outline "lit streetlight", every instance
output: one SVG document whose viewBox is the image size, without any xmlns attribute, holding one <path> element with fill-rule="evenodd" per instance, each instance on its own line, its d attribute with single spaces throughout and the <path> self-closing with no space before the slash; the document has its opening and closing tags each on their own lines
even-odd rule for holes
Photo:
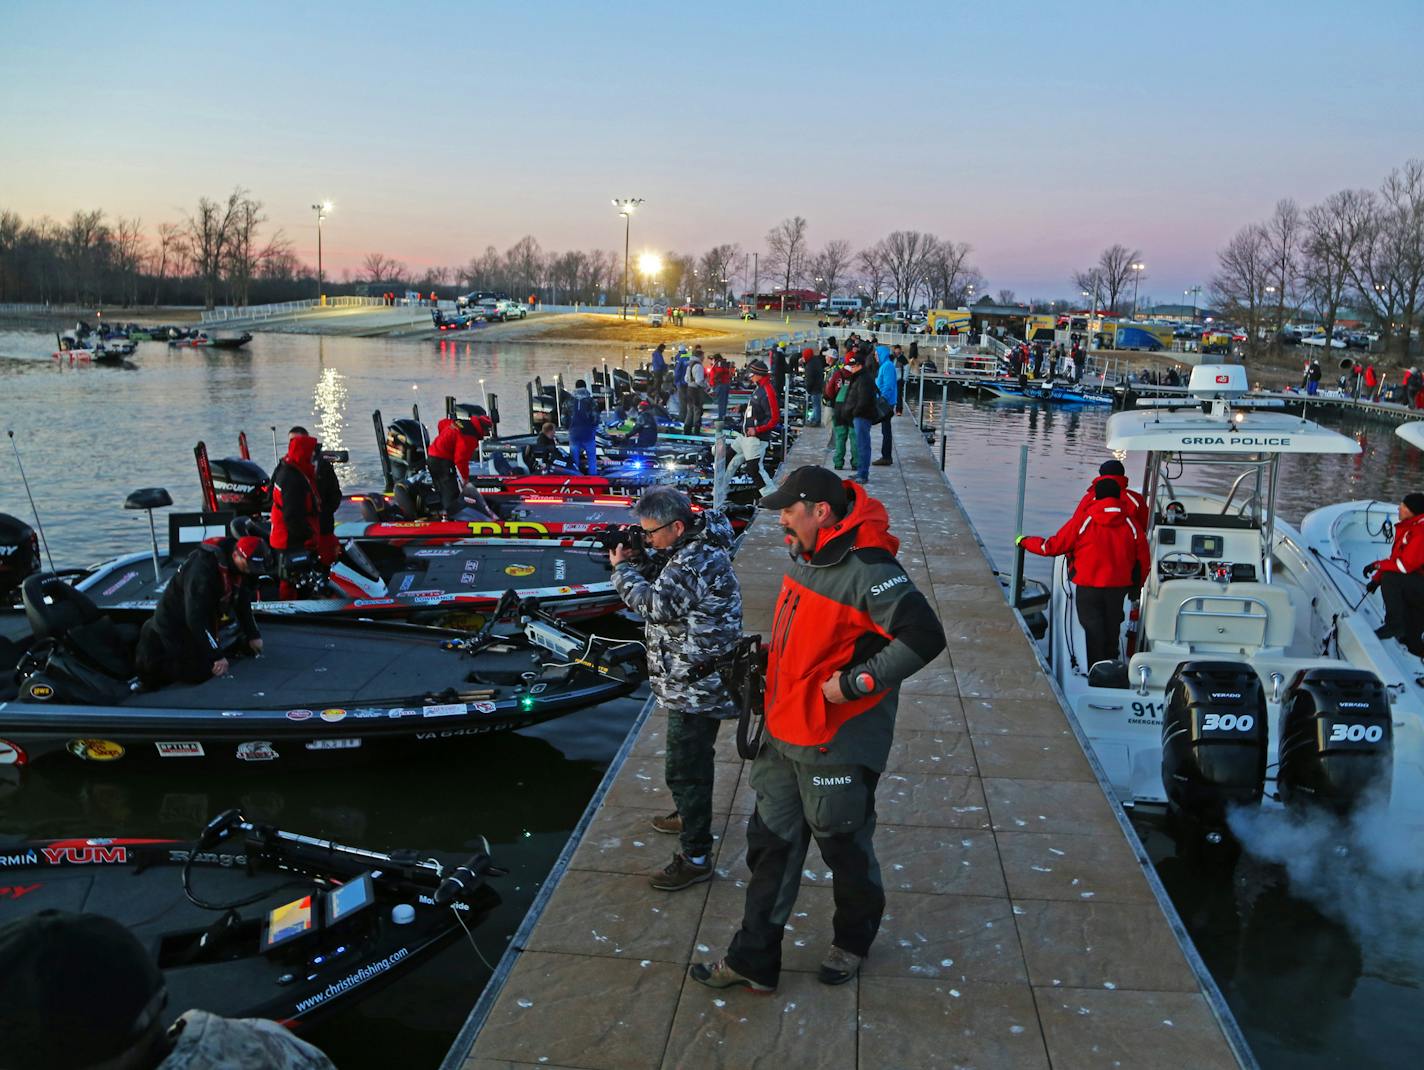
<svg viewBox="0 0 1424 1070">
<path fill-rule="evenodd" d="M 639 264 L 639 270 L 645 280 L 651 281 L 659 275 L 663 266 L 662 259 L 658 254 L 651 252 L 640 253 Z"/>
<path fill-rule="evenodd" d="M 1146 265 L 1139 262 L 1134 262 L 1129 266 L 1134 273 L 1134 294 L 1131 318 L 1135 321 L 1138 296 L 1138 288 L 1142 273 L 1145 269 Z"/>
<path fill-rule="evenodd" d="M 642 198 L 615 198 L 611 202 L 625 221 L 625 268 L 622 301 L 622 318 L 627 319 L 629 269 L 629 243 L 630 221 L 632 212 L 644 203 Z"/>
<path fill-rule="evenodd" d="M 334 209 L 331 200 L 325 200 L 311 206 L 316 214 L 316 221 L 318 232 L 318 285 L 317 296 L 319 304 L 323 301 L 322 225 L 323 220 Z"/>
<path fill-rule="evenodd" d="M 1184 296 L 1190 296 L 1192 299 L 1192 315 L 1193 323 L 1195 323 L 1197 316 L 1197 303 L 1202 289 L 1200 285 L 1196 285 L 1184 291 Z M 1267 291 L 1269 292 L 1275 288 L 1271 287 Z"/>
</svg>

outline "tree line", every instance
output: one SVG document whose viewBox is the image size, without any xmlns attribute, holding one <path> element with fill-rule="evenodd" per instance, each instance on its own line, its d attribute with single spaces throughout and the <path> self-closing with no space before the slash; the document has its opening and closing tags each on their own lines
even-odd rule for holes
<svg viewBox="0 0 1424 1070">
<path fill-rule="evenodd" d="M 1408 357 L 1411 336 L 1419 324 L 1424 293 L 1424 160 L 1411 160 L 1388 175 L 1377 189 L 1359 188 L 1341 190 L 1303 209 L 1291 198 L 1280 199 L 1269 219 L 1244 225 L 1217 254 L 1217 270 L 1210 283 L 1213 303 L 1245 329 L 1249 354 L 1278 343 L 1285 325 L 1309 316 L 1330 336 L 1346 310 L 1357 312 L 1378 332 L 1385 350 L 1402 360 Z"/>
</svg>

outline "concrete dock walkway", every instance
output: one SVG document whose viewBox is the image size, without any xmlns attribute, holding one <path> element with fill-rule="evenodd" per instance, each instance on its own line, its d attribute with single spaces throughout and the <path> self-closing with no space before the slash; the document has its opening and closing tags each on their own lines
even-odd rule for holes
<svg viewBox="0 0 1424 1070">
<path fill-rule="evenodd" d="M 812 844 L 786 945 L 781 985 L 772 997 L 704 988 L 684 976 L 689 961 L 720 957 L 737 925 L 744 897 L 746 818 L 755 804 L 728 725 L 722 730 L 715 797 L 716 879 L 670 895 L 649 888 L 646 875 L 669 859 L 677 842 L 650 829 L 649 818 L 673 809 L 661 775 L 665 717 L 649 715 L 524 946 L 492 1000 L 464 1066 L 470 1070 L 532 1066 L 582 1068 L 729 1067 L 825 1068 L 954 1067 L 1235 1067 L 1239 1060 L 1148 876 L 1136 848 L 1101 786 L 956 502 L 910 420 L 897 420 L 897 465 L 873 469 L 868 491 L 887 505 L 906 569 L 946 622 L 948 651 L 903 687 L 895 745 L 879 790 L 876 842 L 889 898 L 883 926 L 859 979 L 838 988 L 820 985 L 814 974 L 830 940 L 830 875 Z M 759 517 L 737 556 L 748 630 L 766 634 L 787 558 L 774 516 Z M 823 431 L 803 433 L 786 467 L 822 461 Z"/>
</svg>

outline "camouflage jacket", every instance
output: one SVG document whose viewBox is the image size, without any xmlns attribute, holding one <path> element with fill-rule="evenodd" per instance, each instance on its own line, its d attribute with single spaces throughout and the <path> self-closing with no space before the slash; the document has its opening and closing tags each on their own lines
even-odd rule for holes
<svg viewBox="0 0 1424 1070">
<path fill-rule="evenodd" d="M 723 719 L 737 716 L 737 708 L 716 672 L 694 682 L 688 679 L 694 666 L 730 652 L 742 633 L 741 591 L 731 563 L 732 528 L 723 514 L 710 510 L 701 514 L 699 524 L 665 553 L 649 554 L 637 562 L 626 562 L 613 569 L 612 581 L 626 606 L 644 618 L 651 690 L 664 707 Z"/>
<path fill-rule="evenodd" d="M 170 1036 L 176 1037 L 174 1047 L 155 1070 L 335 1070 L 334 1065 L 320 1050 L 299 1039 L 275 1022 L 261 1019 L 226 1019 L 201 1010 L 190 1010 L 181 1016 L 170 1029 Z"/>
</svg>

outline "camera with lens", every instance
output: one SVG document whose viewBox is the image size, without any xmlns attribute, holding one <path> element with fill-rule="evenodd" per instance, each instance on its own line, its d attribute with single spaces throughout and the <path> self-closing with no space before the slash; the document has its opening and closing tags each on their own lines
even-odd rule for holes
<svg viewBox="0 0 1424 1070">
<path fill-rule="evenodd" d="M 626 547 L 633 556 L 642 556 L 646 549 L 646 534 L 640 525 L 622 525 L 594 533 L 592 537 L 604 552 L 610 552 L 620 546 Z"/>
</svg>

